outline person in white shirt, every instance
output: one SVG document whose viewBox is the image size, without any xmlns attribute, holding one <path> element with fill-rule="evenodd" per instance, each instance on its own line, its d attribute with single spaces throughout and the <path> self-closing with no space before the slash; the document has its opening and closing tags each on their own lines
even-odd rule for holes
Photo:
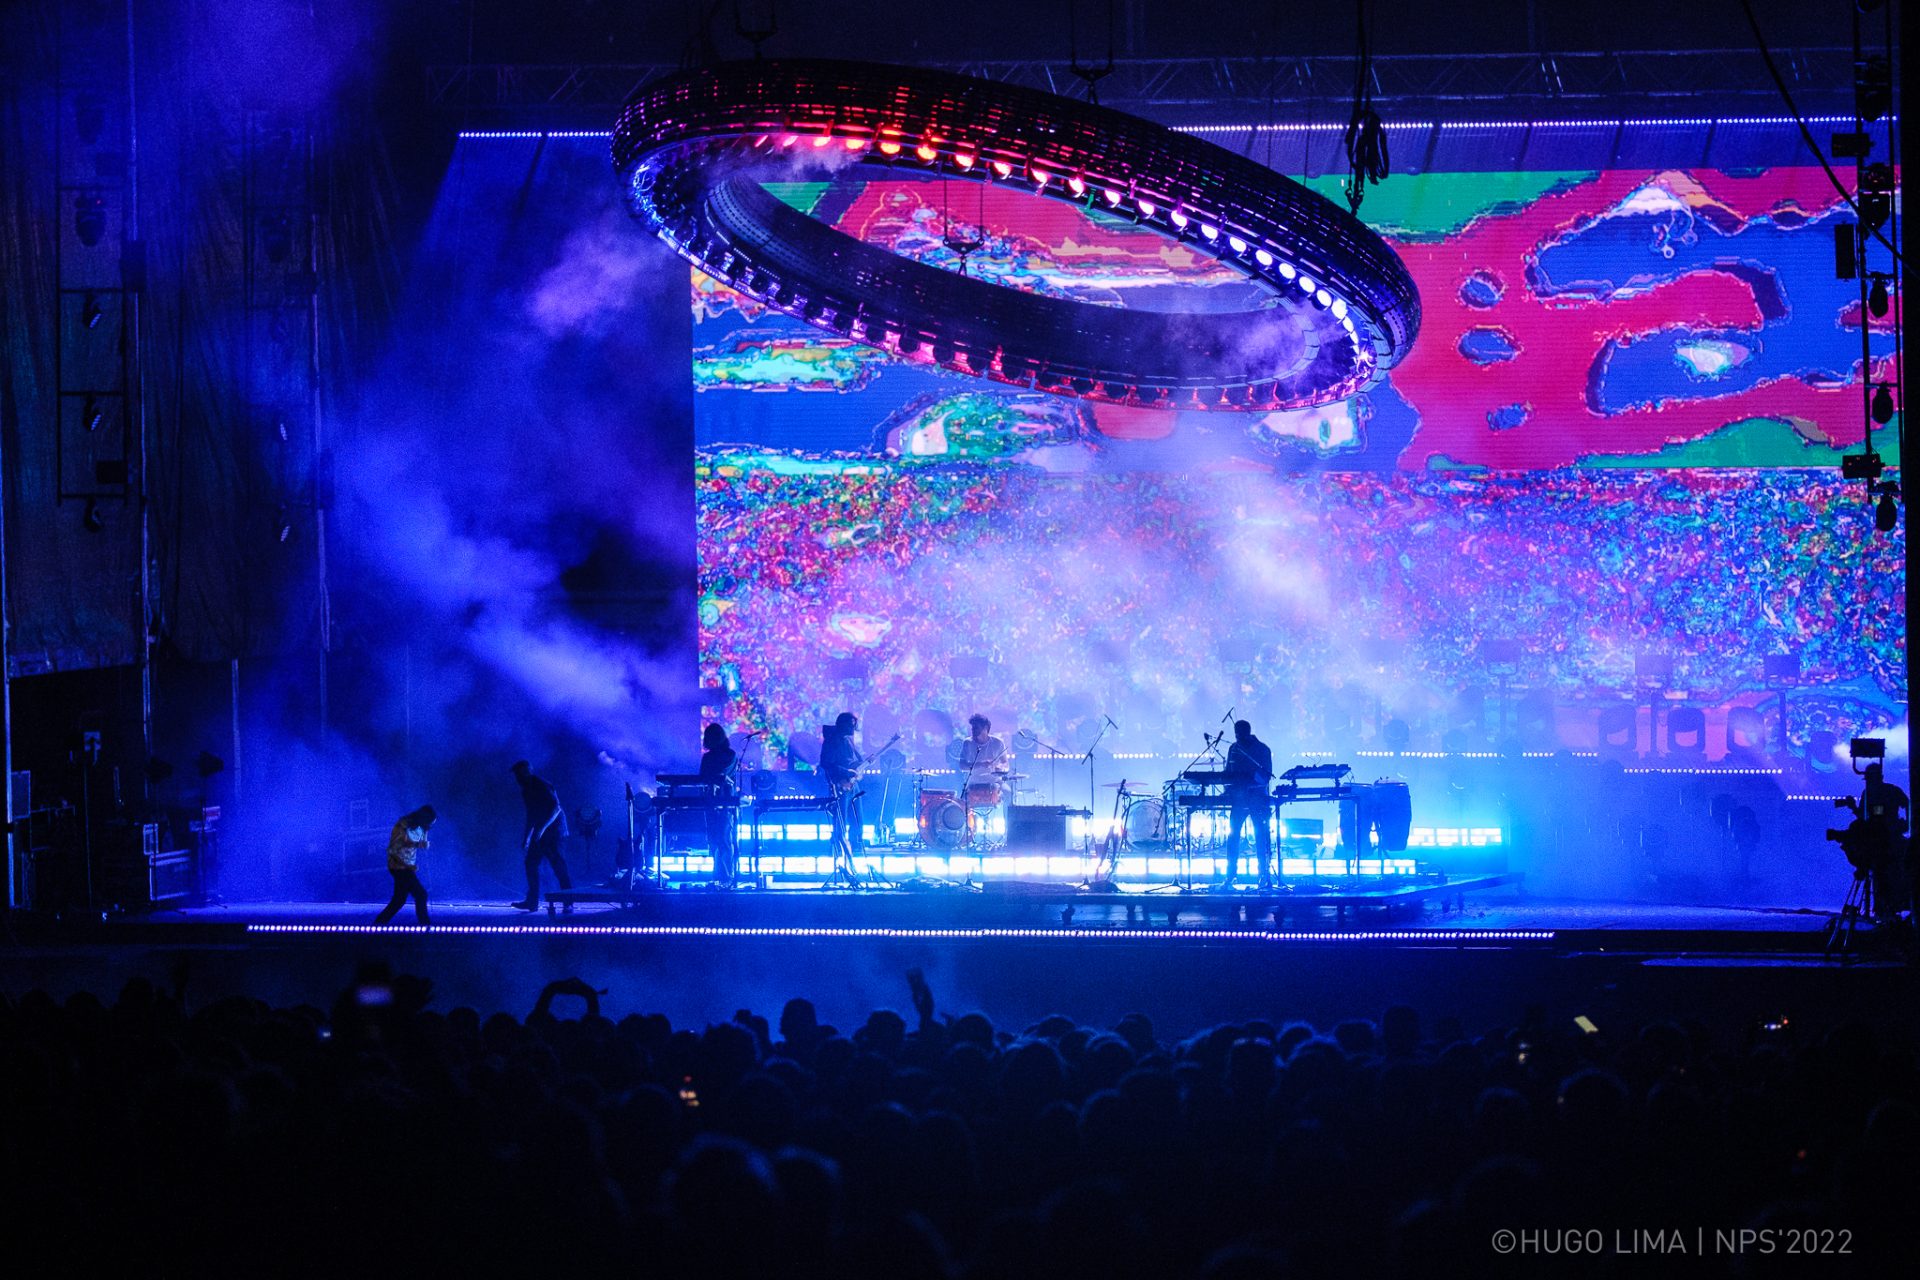
<svg viewBox="0 0 1920 1280">
<path fill-rule="evenodd" d="M 989 808 L 998 804 L 1000 799 L 1000 785 L 1008 771 L 1008 747 L 1003 740 L 991 734 L 991 721 L 984 715 L 976 713 L 969 717 L 969 737 L 961 742 L 957 762 L 964 775 L 969 808 Z"/>
</svg>

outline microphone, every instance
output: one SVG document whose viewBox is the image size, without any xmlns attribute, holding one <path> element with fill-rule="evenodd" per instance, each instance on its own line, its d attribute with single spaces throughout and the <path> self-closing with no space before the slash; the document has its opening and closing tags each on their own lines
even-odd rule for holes
<svg viewBox="0 0 1920 1280">
<path fill-rule="evenodd" d="M 752 739 L 761 736 L 763 736 L 769 731 L 765 730 L 756 730 L 743 735 L 743 741 Z"/>
<path fill-rule="evenodd" d="M 1230 707 L 1226 714 L 1222 717 L 1221 724 L 1227 724 L 1231 722 L 1235 713 L 1235 707 Z"/>
<path fill-rule="evenodd" d="M 1103 714 L 1103 719 L 1108 727 L 1117 730 L 1118 728 L 1117 724 L 1112 720 L 1110 716 Z"/>
</svg>

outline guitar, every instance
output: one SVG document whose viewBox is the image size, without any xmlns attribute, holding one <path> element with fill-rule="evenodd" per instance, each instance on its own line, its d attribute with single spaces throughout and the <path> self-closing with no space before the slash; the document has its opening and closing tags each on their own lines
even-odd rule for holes
<svg viewBox="0 0 1920 1280">
<path fill-rule="evenodd" d="M 868 759 L 882 754 L 902 739 L 902 733 L 896 732 L 885 744 L 868 756 L 857 752 L 850 776 L 843 780 L 828 779 L 829 794 L 834 803 L 844 803 L 859 799 L 865 794 L 864 788 L 859 787 L 860 771 Z"/>
</svg>

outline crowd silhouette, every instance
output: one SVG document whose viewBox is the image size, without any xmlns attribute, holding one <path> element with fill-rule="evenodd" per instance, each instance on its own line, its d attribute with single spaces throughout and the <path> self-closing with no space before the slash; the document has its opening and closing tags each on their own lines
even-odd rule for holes
<svg viewBox="0 0 1920 1280">
<path fill-rule="evenodd" d="M 1400 1006 L 1325 1028 L 1258 1019 L 1186 1032 L 1131 1015 L 1104 1029 L 1058 1017 L 1010 1030 L 977 1013 L 943 1017 L 918 973 L 909 976 L 909 1015 L 881 1009 L 847 1031 L 822 1023 L 807 1000 L 692 1030 L 656 1014 L 603 1018 L 596 989 L 577 978 L 551 983 L 527 1016 L 433 1007 L 429 981 L 366 965 L 327 1010 L 229 998 L 195 1007 L 141 979 L 110 1000 L 32 994 L 0 1003 L 0 1139 L 16 1247 L 69 1275 L 128 1265 L 141 1274 L 498 1274 L 563 1265 L 588 1275 L 935 1277 L 1225 1277 L 1449 1275 L 1530 1264 L 1489 1247 L 1497 1229 L 1618 1231 L 1813 1226 L 1845 1229 L 1855 1261 L 1902 1255 L 1920 1127 L 1913 1048 L 1899 1035 L 1846 1023 L 1813 1038 L 1760 1025 L 1730 1042 L 1672 1022 L 1588 1031 L 1539 1016 L 1474 1034 Z M 1561 1255 L 1553 1268 L 1617 1274 L 1619 1258 Z M 1724 1269 L 1806 1261 L 1777 1256 L 1718 1260 Z"/>
</svg>

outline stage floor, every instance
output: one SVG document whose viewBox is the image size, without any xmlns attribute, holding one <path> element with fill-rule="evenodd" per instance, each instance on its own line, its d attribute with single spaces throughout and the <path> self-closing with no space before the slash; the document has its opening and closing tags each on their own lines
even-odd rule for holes
<svg viewBox="0 0 1920 1280">
<path fill-rule="evenodd" d="M 775 1014 L 789 996 L 806 995 L 846 1026 L 878 1007 L 906 1008 L 905 972 L 923 970 L 946 1011 L 988 1010 L 1013 1029 L 1060 1011 L 1099 1026 L 1136 1010 L 1183 1032 L 1236 1017 L 1303 1018 L 1321 1026 L 1400 1002 L 1477 1027 L 1511 1025 L 1537 1007 L 1610 1025 L 1629 1017 L 1743 1022 L 1761 1014 L 1813 1028 L 1851 1017 L 1911 1016 L 1920 970 L 1898 962 L 1891 947 L 1863 947 L 1859 956 L 1826 956 L 1827 911 L 1539 899 L 1507 888 L 1370 910 L 1321 907 L 1279 920 L 1247 916 L 1252 895 L 1143 895 L 1149 902 L 1076 902 L 1070 918 L 1058 893 L 674 892 L 649 895 L 637 909 L 583 903 L 570 915 L 525 914 L 501 902 L 434 902 L 434 927 L 372 926 L 379 902 L 243 902 L 95 921 L 17 918 L 0 953 L 0 990 L 110 993 L 131 976 L 186 991 L 196 1004 L 230 995 L 327 1008 L 351 976 L 372 962 L 430 978 L 436 1007 L 527 1010 L 547 980 L 576 974 L 605 989 L 608 1016 L 662 1011 L 683 1027 L 727 1018 L 742 1007 Z"/>
<path fill-rule="evenodd" d="M 617 902 L 580 901 L 570 913 L 525 912 L 503 903 L 455 901 L 432 903 L 433 931 L 595 931 L 810 933 L 822 931 L 988 938 L 1011 931 L 1021 936 L 1087 934 L 1211 938 L 1234 932 L 1332 940 L 1551 945 L 1556 949 L 1635 948 L 1661 952 L 1819 950 L 1834 913 L 1822 910 L 1555 900 L 1531 897 L 1505 884 L 1433 895 L 1286 895 L 1130 892 L 1097 894 L 1039 887 L 961 892 L 862 891 L 799 889 L 768 891 L 672 891 L 644 894 L 630 907 Z M 251 931 L 257 934 L 370 929 L 382 903 L 238 902 L 113 919 L 101 931 Z M 414 932 L 409 908 L 388 928 Z"/>
</svg>

